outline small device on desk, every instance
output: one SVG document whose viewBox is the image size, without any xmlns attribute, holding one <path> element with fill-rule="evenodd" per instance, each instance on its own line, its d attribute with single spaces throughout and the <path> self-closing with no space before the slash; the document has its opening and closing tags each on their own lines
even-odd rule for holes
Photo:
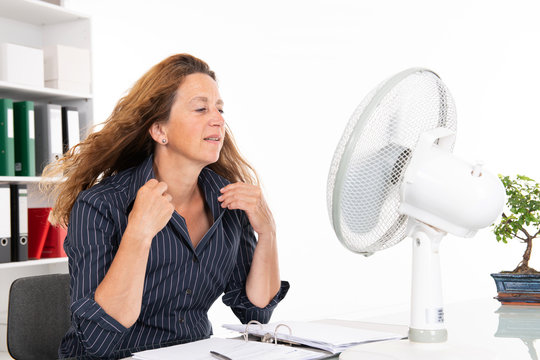
<svg viewBox="0 0 540 360">
<path fill-rule="evenodd" d="M 210 351 L 210 354 L 217 359 L 222 360 L 233 360 L 227 356 L 226 356 L 215 351 Z"/>
</svg>

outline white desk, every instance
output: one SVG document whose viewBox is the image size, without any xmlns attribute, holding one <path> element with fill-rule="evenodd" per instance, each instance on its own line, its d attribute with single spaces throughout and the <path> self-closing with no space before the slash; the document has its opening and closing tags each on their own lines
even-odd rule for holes
<svg viewBox="0 0 540 360">
<path fill-rule="evenodd" d="M 422 354 L 428 354 L 427 358 L 441 360 L 445 359 L 506 360 L 538 360 L 538 350 L 534 348 L 535 340 L 540 338 L 540 306 L 502 306 L 494 298 L 460 303 L 450 304 L 445 307 L 445 319 L 448 331 L 448 341 L 443 344 L 412 345 L 406 340 L 395 342 L 384 342 L 360 345 L 341 354 L 340 359 L 345 360 L 374 359 L 379 360 L 390 360 L 407 359 L 406 353 L 412 354 L 411 358 L 420 359 Z M 402 324 L 408 324 L 408 312 L 403 312 L 367 319 L 371 321 Z M 457 349 L 461 349 L 463 353 L 456 357 L 449 356 Z"/>
<path fill-rule="evenodd" d="M 414 345 L 410 349 L 408 340 L 383 342 L 360 345 L 332 358 L 343 360 L 401 360 L 405 358 L 407 352 L 412 353 L 412 359 L 420 359 L 421 354 L 428 355 L 424 358 L 432 360 L 444 360 L 448 359 L 459 360 L 538 360 L 537 351 L 534 347 L 534 341 L 540 337 L 540 306 L 501 306 L 499 302 L 493 299 L 487 298 L 482 300 L 451 304 L 445 306 L 445 315 L 449 338 L 446 343 L 438 344 L 424 344 Z M 409 311 L 398 312 L 374 317 L 367 317 L 366 312 L 341 317 L 337 319 L 320 320 L 321 322 L 361 328 L 369 328 L 375 330 L 400 332 L 405 334 L 409 321 Z M 462 353 L 456 357 L 451 355 L 455 349 L 461 349 Z M 372 325 L 377 322 L 380 326 Z M 386 355 L 380 352 L 387 351 Z"/>
<path fill-rule="evenodd" d="M 445 318 L 449 335 L 448 343 L 431 346 L 433 359 L 443 359 L 445 354 L 449 354 L 448 347 L 473 346 L 481 350 L 481 355 L 473 359 L 478 360 L 490 359 L 513 360 L 536 360 L 540 351 L 534 348 L 535 340 L 540 338 L 540 306 L 501 306 L 498 301 L 491 299 L 450 304 L 445 307 Z M 335 320 L 320 320 L 323 322 L 332 323 L 361 328 L 366 326 L 364 321 L 390 324 L 407 325 L 409 321 L 408 311 L 372 317 L 367 317 L 365 313 L 343 317 Z M 402 359 L 398 354 L 379 356 L 375 355 L 379 350 L 393 348 L 393 341 L 361 345 L 342 354 L 338 359 L 345 360 L 369 359 L 374 360 Z M 0 352 L 0 360 L 6 360 L 12 358 L 5 352 Z M 408 340 L 404 340 L 400 343 L 408 343 Z M 483 349 L 490 353 L 484 354 Z"/>
</svg>

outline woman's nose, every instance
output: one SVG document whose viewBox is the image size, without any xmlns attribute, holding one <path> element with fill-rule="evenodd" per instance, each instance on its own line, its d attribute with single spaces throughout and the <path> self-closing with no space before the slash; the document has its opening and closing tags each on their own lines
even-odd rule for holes
<svg viewBox="0 0 540 360">
<path fill-rule="evenodd" d="M 224 118 L 222 114 L 219 110 L 215 110 L 212 115 L 211 124 L 215 126 L 223 126 L 225 122 Z"/>
</svg>

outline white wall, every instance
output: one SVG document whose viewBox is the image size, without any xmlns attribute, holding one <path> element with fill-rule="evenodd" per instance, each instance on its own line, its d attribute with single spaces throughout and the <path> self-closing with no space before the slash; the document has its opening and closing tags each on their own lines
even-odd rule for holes
<svg viewBox="0 0 540 360">
<path fill-rule="evenodd" d="M 408 67 L 421 66 L 435 70 L 448 85 L 456 101 L 458 112 L 458 133 L 455 153 L 471 161 L 482 159 L 493 172 L 508 174 L 523 173 L 540 180 L 537 143 L 540 118 L 537 111 L 540 100 L 540 23 L 534 1 L 413 1 L 277 0 L 262 2 L 243 0 L 224 1 L 132 0 L 66 0 L 66 6 L 93 15 L 93 62 L 96 123 L 105 120 L 119 98 L 149 67 L 173 53 L 187 52 L 206 60 L 217 73 L 228 121 L 243 152 L 259 171 L 278 226 L 282 278 L 291 281 L 291 291 L 274 314 L 274 319 L 316 319 L 383 306 L 405 307 L 409 300 L 410 264 L 410 242 L 405 241 L 368 259 L 349 252 L 337 240 L 329 223 L 326 206 L 326 183 L 328 168 L 336 145 L 352 111 L 367 93 L 382 80 Z M 498 244 L 488 228 L 469 240 L 447 235 L 442 245 L 444 295 L 447 302 L 496 295 L 490 273 L 515 268 L 525 247 L 521 244 Z M 234 316 L 218 301 L 210 314 L 216 328 L 223 322 L 235 321 Z M 538 251 L 531 264 L 540 269 Z"/>
</svg>

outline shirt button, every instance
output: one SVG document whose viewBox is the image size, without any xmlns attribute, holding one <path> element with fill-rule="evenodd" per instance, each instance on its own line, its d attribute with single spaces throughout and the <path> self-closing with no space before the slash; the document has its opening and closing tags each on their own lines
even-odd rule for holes
<svg viewBox="0 0 540 360">
<path fill-rule="evenodd" d="M 191 295 L 192 294 L 192 290 L 191 289 L 187 289 L 186 292 L 187 295 Z"/>
<path fill-rule="evenodd" d="M 180 324 L 184 323 L 184 318 L 179 318 L 179 322 Z"/>
<path fill-rule="evenodd" d="M 198 263 L 199 261 L 196 256 L 193 256 L 193 259 L 192 259 L 194 263 Z"/>
</svg>

